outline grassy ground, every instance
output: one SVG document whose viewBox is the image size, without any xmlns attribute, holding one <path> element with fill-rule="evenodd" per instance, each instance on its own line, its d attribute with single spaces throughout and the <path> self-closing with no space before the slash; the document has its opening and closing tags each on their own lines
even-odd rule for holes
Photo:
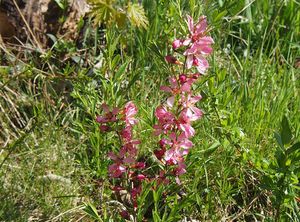
<svg viewBox="0 0 300 222">
<path fill-rule="evenodd" d="M 179 197 L 175 187 L 174 194 L 155 216 L 145 213 L 150 221 L 179 221 L 184 218 L 204 221 L 299 221 L 299 172 L 300 98 L 300 70 L 295 64 L 300 53 L 300 3 L 296 1 L 271 0 L 267 1 L 205 1 L 201 2 L 190 0 L 154 1 L 144 0 L 143 5 L 150 23 L 147 29 L 139 29 L 129 24 L 120 30 L 113 25 L 105 28 L 106 44 L 101 37 L 101 30 L 96 29 L 87 21 L 84 37 L 77 44 L 59 39 L 52 48 L 42 55 L 35 51 L 27 48 L 17 55 L 12 47 L 2 47 L 0 53 L 1 74 L 0 97 L 1 104 L 0 161 L 0 221 L 93 221 L 96 217 L 100 221 L 121 221 L 115 212 L 107 174 L 108 159 L 106 153 L 115 147 L 107 143 L 111 138 L 100 133 L 94 116 L 101 113 L 100 105 L 105 101 L 112 105 L 121 105 L 132 99 L 139 108 L 139 124 L 135 132 L 142 142 L 140 148 L 142 156 L 150 159 L 151 153 L 156 147 L 157 139 L 152 134 L 152 127 L 155 122 L 154 111 L 166 96 L 158 90 L 165 83 L 170 70 L 163 58 L 169 51 L 172 40 L 184 30 L 186 14 L 192 14 L 196 18 L 202 14 L 207 15 L 215 42 L 213 55 L 210 61 L 211 66 L 207 76 L 202 77 L 195 90 L 201 93 L 204 98 L 199 105 L 205 113 L 204 117 L 194 125 L 197 133 L 193 140 L 195 145 L 187 159 L 189 172 L 183 176 L 181 190 L 184 194 Z M 280 149 L 280 141 L 287 141 L 284 148 Z M 285 150 L 294 144 L 294 152 Z M 290 127 L 283 120 L 285 115 L 288 120 Z M 273 136 L 278 131 L 282 138 Z M 292 137 L 288 140 L 290 130 Z"/>
</svg>

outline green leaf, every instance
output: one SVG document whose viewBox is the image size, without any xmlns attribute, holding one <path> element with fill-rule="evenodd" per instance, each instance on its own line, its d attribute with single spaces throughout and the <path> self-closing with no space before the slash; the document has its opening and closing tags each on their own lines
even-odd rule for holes
<svg viewBox="0 0 300 222">
<path fill-rule="evenodd" d="M 121 78 L 123 74 L 124 74 L 129 63 L 127 62 L 123 64 L 122 64 L 118 70 L 115 74 L 114 79 L 116 80 L 118 80 L 123 79 Z"/>
<path fill-rule="evenodd" d="M 299 142 L 295 144 L 294 145 L 287 149 L 287 153 L 290 154 L 291 154 L 299 150 L 300 150 L 300 142 Z"/>
<path fill-rule="evenodd" d="M 217 22 L 219 21 L 225 16 L 226 16 L 228 12 L 226 11 L 228 10 L 225 10 L 219 13 L 216 12 L 216 17 L 215 15 L 213 20 L 215 24 Z"/>
<path fill-rule="evenodd" d="M 139 28 L 147 28 L 149 22 L 145 14 L 145 12 L 142 6 L 138 4 L 135 4 L 129 3 L 127 9 L 127 15 L 129 20 L 132 24 L 133 25 L 138 27 Z"/>
<path fill-rule="evenodd" d="M 152 213 L 153 219 L 154 222 L 161 222 L 161 220 L 159 215 L 157 211 L 153 211 Z"/>
<path fill-rule="evenodd" d="M 82 210 L 85 212 L 92 218 L 96 220 L 101 221 L 101 219 L 97 211 L 97 210 L 93 204 L 89 203 L 85 203 L 85 208 Z"/>
<path fill-rule="evenodd" d="M 209 148 L 204 151 L 204 153 L 206 156 L 210 156 L 213 152 L 215 152 L 220 145 L 221 145 L 219 141 L 217 141 L 213 143 Z"/>
<path fill-rule="evenodd" d="M 134 75 L 134 76 L 129 83 L 127 87 L 127 90 L 129 90 L 134 83 L 139 79 L 140 75 L 138 74 Z"/>
<path fill-rule="evenodd" d="M 284 148 L 284 146 L 282 140 L 282 138 L 280 134 L 276 132 L 275 131 L 274 136 L 281 149 L 282 152 Z"/>
<path fill-rule="evenodd" d="M 91 13 L 91 14 L 94 18 L 94 22 L 97 24 L 98 23 L 102 23 L 106 24 L 111 22 L 115 20 L 116 11 L 114 7 L 115 0 L 88 0 L 87 2 L 92 6 Z"/>
<path fill-rule="evenodd" d="M 288 120 L 286 116 L 284 116 L 282 120 L 281 127 L 282 127 L 281 130 L 281 135 L 282 143 L 285 145 L 290 143 L 292 138 L 292 134 L 289 124 Z"/>
<path fill-rule="evenodd" d="M 64 10 L 67 8 L 68 4 L 69 3 L 65 0 L 54 0 L 61 9 Z"/>
<path fill-rule="evenodd" d="M 116 69 L 117 66 L 121 58 L 121 57 L 118 53 L 113 59 L 111 63 L 111 67 L 113 70 Z"/>
</svg>

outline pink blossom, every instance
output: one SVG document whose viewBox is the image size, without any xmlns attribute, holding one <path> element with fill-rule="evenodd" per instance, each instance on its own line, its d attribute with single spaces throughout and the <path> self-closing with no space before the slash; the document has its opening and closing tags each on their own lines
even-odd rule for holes
<svg viewBox="0 0 300 222">
<path fill-rule="evenodd" d="M 132 158 L 137 156 L 137 150 L 136 145 L 140 144 L 140 141 L 136 140 L 129 142 L 123 145 L 121 148 L 120 152 L 122 152 L 128 155 Z"/>
<path fill-rule="evenodd" d="M 128 142 L 132 140 L 132 128 L 129 124 L 129 126 L 127 126 L 122 130 L 120 134 L 123 140 L 128 141 Z"/>
<path fill-rule="evenodd" d="M 170 145 L 171 149 L 167 150 L 165 153 L 165 157 L 164 157 L 167 162 L 168 163 L 172 165 L 177 164 L 183 161 L 183 156 L 188 154 L 188 150 L 193 146 L 193 143 L 185 137 L 185 134 L 181 134 L 178 138 L 174 132 L 172 132 L 169 137 L 170 137 L 170 140 L 167 141 L 167 144 Z"/>
<path fill-rule="evenodd" d="M 143 174 L 138 174 L 136 177 L 137 179 L 141 181 L 141 180 L 145 180 L 147 177 Z"/>
<path fill-rule="evenodd" d="M 211 46 L 214 42 L 212 38 L 210 36 L 206 36 L 207 32 L 207 24 L 206 17 L 200 17 L 199 22 L 194 26 L 193 20 L 189 15 L 187 18 L 187 22 L 190 33 L 190 38 L 186 39 L 188 40 L 185 40 L 192 44 L 188 48 L 184 53 L 185 56 L 187 56 L 186 62 L 186 66 L 188 70 L 189 69 L 193 66 L 195 66 L 200 73 L 203 75 L 209 66 L 207 61 L 204 57 L 204 56 L 212 53 L 212 49 Z"/>
<path fill-rule="evenodd" d="M 183 157 L 179 149 L 175 148 L 172 148 L 168 150 L 165 153 L 165 154 L 164 158 L 169 165 L 174 165 L 181 161 L 183 161 L 182 159 Z"/>
<path fill-rule="evenodd" d="M 190 38 L 186 40 L 189 40 L 193 42 L 194 42 L 198 41 L 200 38 L 205 36 L 207 31 L 207 21 L 205 16 L 201 16 L 199 19 L 198 23 L 195 26 L 193 20 L 193 18 L 192 17 L 188 15 L 187 17 L 187 21 L 188 27 L 190 34 Z"/>
<path fill-rule="evenodd" d="M 204 74 L 209 67 L 208 61 L 202 56 L 197 54 L 195 55 L 192 54 L 187 56 L 186 65 L 187 69 L 189 69 L 193 66 L 195 66 L 197 69 L 199 73 Z"/>
<path fill-rule="evenodd" d="M 157 159 L 160 160 L 162 159 L 165 154 L 166 150 L 164 149 L 157 149 L 159 150 L 155 150 L 154 153 Z"/>
<path fill-rule="evenodd" d="M 177 39 L 173 41 L 172 46 L 174 50 L 175 50 L 182 46 L 183 41 L 179 39 Z"/>
<path fill-rule="evenodd" d="M 195 132 L 194 128 L 192 127 L 190 121 L 190 117 L 185 113 L 187 112 L 181 112 L 180 116 L 177 122 L 178 127 L 184 134 L 186 138 L 190 138 L 190 137 L 194 136 Z"/>
<path fill-rule="evenodd" d="M 213 50 L 212 51 L 211 44 L 215 43 L 211 37 L 204 36 L 206 37 L 202 37 L 196 41 L 197 42 L 192 43 L 191 47 L 188 48 L 184 53 L 184 55 L 198 54 L 202 55 L 206 55 L 211 54 Z"/>
<path fill-rule="evenodd" d="M 166 140 L 166 145 L 167 143 L 170 147 L 178 149 L 184 148 L 185 149 L 191 148 L 193 145 L 193 143 L 189 140 L 187 139 L 183 133 L 178 136 L 173 132 L 169 135 L 170 140 Z M 185 153 L 182 154 L 185 155 Z"/>
<path fill-rule="evenodd" d="M 168 92 L 175 96 L 176 95 L 184 93 L 189 93 L 191 90 L 191 86 L 197 79 L 196 75 L 188 76 L 184 74 L 181 74 L 178 79 L 178 81 L 175 77 L 171 77 L 170 76 L 169 81 L 170 86 L 162 86 L 159 88 L 163 91 Z M 169 97 L 167 103 L 170 107 L 172 107 L 172 103 L 174 99 L 174 98 Z"/>
<path fill-rule="evenodd" d="M 155 125 L 154 124 L 155 134 L 158 135 L 162 133 L 165 133 L 173 127 L 174 127 L 175 121 L 175 115 L 170 112 L 168 112 L 166 108 L 162 106 L 161 106 L 157 108 L 155 112 L 155 116 L 158 118 L 159 124 Z"/>
<path fill-rule="evenodd" d="M 180 162 L 179 161 L 178 166 L 179 167 L 175 168 L 174 174 L 177 176 L 181 175 L 185 173 L 186 173 L 186 166 L 184 162 Z"/>
<path fill-rule="evenodd" d="M 137 121 L 134 116 L 137 114 L 137 108 L 133 102 L 132 101 L 128 101 L 130 102 L 127 102 L 123 111 L 123 112 L 125 115 L 125 122 L 127 126 L 131 125 L 135 125 L 137 122 Z"/>
<path fill-rule="evenodd" d="M 135 200 L 136 200 L 137 196 L 142 192 L 142 190 L 141 186 L 137 186 L 137 187 L 132 188 L 131 193 L 132 199 Z"/>
<path fill-rule="evenodd" d="M 135 164 L 135 168 L 138 169 L 144 169 L 146 166 L 145 162 L 138 162 Z"/>
<path fill-rule="evenodd" d="M 180 91 L 180 89 L 179 89 L 177 81 L 175 77 L 170 77 L 169 80 L 170 86 L 162 86 L 159 88 L 163 91 L 169 92 L 173 94 L 178 94 Z"/>
<path fill-rule="evenodd" d="M 159 142 L 159 144 L 161 148 L 162 149 L 158 149 L 154 151 L 154 153 L 157 159 L 160 160 L 162 159 L 164 155 L 166 150 L 166 146 L 168 142 L 168 140 L 164 138 L 162 138 Z"/>
<path fill-rule="evenodd" d="M 181 100 L 182 104 L 182 105 L 185 109 L 182 111 L 183 113 L 182 117 L 189 121 L 195 121 L 202 117 L 203 114 L 201 110 L 195 106 L 195 103 L 199 101 L 202 98 L 201 95 L 192 97 L 191 95 L 186 95 L 188 96 L 182 96 Z"/>
<path fill-rule="evenodd" d="M 110 165 L 108 169 L 109 175 L 114 178 L 118 178 L 119 177 L 125 172 L 126 172 L 126 167 L 122 165 L 119 163 L 115 163 L 111 165 Z"/>
</svg>

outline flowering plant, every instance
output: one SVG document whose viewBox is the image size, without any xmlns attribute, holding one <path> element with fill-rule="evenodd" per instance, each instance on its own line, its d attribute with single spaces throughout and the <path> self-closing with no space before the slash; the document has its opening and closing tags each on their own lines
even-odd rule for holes
<svg viewBox="0 0 300 222">
<path fill-rule="evenodd" d="M 157 157 L 166 168 L 166 172 L 173 165 L 171 175 L 174 175 L 178 184 L 180 183 L 178 176 L 186 172 L 186 165 L 184 162 L 184 158 L 188 153 L 193 144 L 189 139 L 194 136 L 195 131 L 191 124 L 195 121 L 202 117 L 202 111 L 194 105 L 202 98 L 201 95 L 194 95 L 193 93 L 192 86 L 201 75 L 205 73 L 209 66 L 206 56 L 212 53 L 211 43 L 212 44 L 213 40 L 210 36 L 206 36 L 208 31 L 206 17 L 202 16 L 196 24 L 194 25 L 193 19 L 189 16 L 187 16 L 187 21 L 189 32 L 190 32 L 187 38 L 183 39 L 177 39 L 171 44 L 176 53 L 179 48 L 184 48 L 183 54 L 181 54 L 183 61 L 172 55 L 165 56 L 167 62 L 169 63 L 183 66 L 183 70 L 180 74 L 169 77 L 169 86 L 162 86 L 160 89 L 171 94 L 165 103 L 157 108 L 155 114 L 158 120 L 158 124 L 154 126 L 156 136 L 157 135 L 161 135 L 160 143 L 160 149 L 156 150 L 155 153 Z M 195 67 L 197 71 L 196 73 L 191 72 L 193 67 Z"/>
<path fill-rule="evenodd" d="M 161 90 L 170 94 L 165 103 L 157 107 L 155 111 L 155 115 L 158 121 L 156 125 L 153 126 L 155 135 L 160 137 L 158 149 L 154 150 L 154 154 L 160 164 L 160 170 L 154 174 L 146 173 L 147 166 L 145 162 L 138 161 L 138 151 L 137 147 L 140 141 L 133 139 L 133 126 L 138 123 L 135 117 L 137 113 L 137 108 L 133 102 L 128 102 L 123 109 L 115 108 L 110 109 L 106 104 L 101 105 L 105 114 L 96 118 L 96 121 L 100 123 L 100 129 L 102 132 L 115 131 L 120 141 L 120 148 L 118 152 L 109 152 L 108 157 L 114 162 L 108 167 L 109 176 L 115 179 L 115 183 L 112 189 L 117 195 L 122 191 L 126 191 L 129 197 L 130 202 L 126 210 L 119 212 L 123 218 L 128 219 L 131 217 L 136 221 L 137 208 L 137 198 L 142 191 L 142 181 L 156 181 L 157 184 L 168 184 L 172 182 L 172 178 L 175 178 L 176 183 L 180 184 L 179 176 L 186 172 L 185 157 L 193 146 L 191 139 L 195 134 L 195 130 L 191 123 L 201 118 L 204 113 L 195 105 L 202 98 L 201 95 L 195 95 L 193 91 L 193 85 L 201 75 L 205 73 L 209 66 L 208 62 L 206 58 L 212 51 L 211 44 L 213 44 L 213 39 L 207 35 L 208 31 L 206 17 L 202 16 L 195 25 L 191 16 L 187 16 L 187 22 L 189 34 L 185 39 L 176 39 L 172 44 L 173 50 L 180 56 L 168 55 L 165 58 L 167 62 L 178 67 L 179 74 L 175 75 L 169 77 L 169 85 L 160 87 Z M 197 71 L 193 71 L 194 67 Z"/>
</svg>

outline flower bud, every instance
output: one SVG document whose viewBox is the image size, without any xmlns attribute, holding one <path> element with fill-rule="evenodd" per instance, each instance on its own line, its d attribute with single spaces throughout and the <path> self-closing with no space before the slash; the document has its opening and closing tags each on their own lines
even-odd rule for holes
<svg viewBox="0 0 300 222">
<path fill-rule="evenodd" d="M 144 180 L 148 177 L 144 176 L 146 175 L 140 174 L 135 177 L 139 180 Z"/>
<path fill-rule="evenodd" d="M 175 64 L 179 64 L 180 63 L 177 59 L 177 58 L 171 55 L 167 55 L 166 57 L 165 55 L 165 59 L 168 63 Z"/>
<path fill-rule="evenodd" d="M 178 39 L 175 39 L 177 40 L 173 41 L 172 46 L 175 51 L 176 49 L 182 46 L 182 41 Z"/>
<path fill-rule="evenodd" d="M 179 77 L 179 80 L 182 85 L 185 81 L 186 83 L 187 76 L 185 74 L 181 74 Z"/>
<path fill-rule="evenodd" d="M 130 216 L 128 212 L 128 211 L 124 210 L 120 212 L 121 217 L 127 220 L 131 219 L 130 218 Z"/>
<path fill-rule="evenodd" d="M 199 66 L 200 64 L 198 59 L 196 58 L 194 58 L 193 61 L 193 65 L 195 66 Z"/>
<path fill-rule="evenodd" d="M 159 150 L 155 150 L 154 153 L 157 158 L 157 159 L 161 160 L 163 157 L 165 153 L 165 149 L 161 149 Z"/>
<path fill-rule="evenodd" d="M 135 164 L 135 168 L 140 169 L 144 169 L 146 165 L 145 162 L 138 162 Z"/>
</svg>

